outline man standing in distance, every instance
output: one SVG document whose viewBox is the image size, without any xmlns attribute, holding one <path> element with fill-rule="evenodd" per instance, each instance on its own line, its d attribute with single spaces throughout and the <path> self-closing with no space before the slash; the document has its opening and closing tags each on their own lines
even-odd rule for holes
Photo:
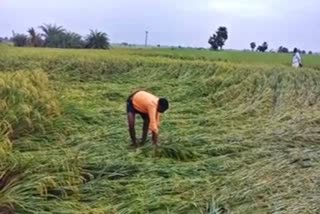
<svg viewBox="0 0 320 214">
<path fill-rule="evenodd" d="M 299 52 L 301 52 L 296 48 L 294 48 L 293 53 L 292 66 L 296 68 L 301 67 L 302 67 L 302 61 L 301 56 Z"/>
<path fill-rule="evenodd" d="M 151 93 L 144 91 L 136 91 L 128 97 L 127 102 L 127 114 L 129 130 L 130 137 L 132 142 L 131 146 L 135 147 L 139 146 L 136 138 L 135 125 L 135 118 L 136 114 L 140 114 L 143 120 L 143 130 L 142 135 L 141 144 L 144 144 L 146 140 L 148 131 L 149 129 L 152 133 L 152 141 L 155 146 L 158 142 L 159 129 L 160 125 L 160 114 L 165 112 L 169 108 L 169 104 L 167 99 L 163 98 L 159 98 Z"/>
</svg>

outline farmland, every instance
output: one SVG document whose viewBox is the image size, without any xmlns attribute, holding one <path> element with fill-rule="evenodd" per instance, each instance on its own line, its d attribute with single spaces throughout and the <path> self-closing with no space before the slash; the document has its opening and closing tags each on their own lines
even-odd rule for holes
<svg viewBox="0 0 320 214">
<path fill-rule="evenodd" d="M 320 135 L 320 56 L 304 56 L 304 68 L 298 70 L 290 68 L 291 54 L 282 54 L 153 49 L 115 49 L 107 51 L 18 48 L 0 46 L 0 53 L 0 190 L 0 213 L 209 213 L 319 213 Z M 156 149 L 149 144 L 135 151 L 127 147 L 130 143 L 126 124 L 125 99 L 135 89 L 145 89 L 170 100 L 170 110 L 161 117 L 160 147 Z M 138 137 L 142 131 L 138 128 Z M 139 118 L 138 127 L 142 122 Z"/>
</svg>

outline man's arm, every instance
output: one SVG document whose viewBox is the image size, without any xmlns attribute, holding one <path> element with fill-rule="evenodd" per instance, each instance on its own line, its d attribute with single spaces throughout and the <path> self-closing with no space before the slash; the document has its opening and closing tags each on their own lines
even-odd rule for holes
<svg viewBox="0 0 320 214">
<path fill-rule="evenodd" d="M 157 144 L 158 142 L 158 128 L 157 117 L 156 119 L 157 115 L 157 109 L 155 108 L 149 108 L 148 110 L 148 114 L 150 122 L 150 123 L 149 127 L 152 133 L 152 140 L 153 144 Z"/>
<path fill-rule="evenodd" d="M 157 117 L 156 115 L 157 123 L 158 128 L 160 128 L 160 115 L 161 115 L 158 111 L 157 113 Z"/>
</svg>

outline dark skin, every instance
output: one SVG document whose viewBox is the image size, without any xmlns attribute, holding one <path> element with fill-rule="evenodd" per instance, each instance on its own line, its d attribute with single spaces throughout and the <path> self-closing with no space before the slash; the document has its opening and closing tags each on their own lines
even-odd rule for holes
<svg viewBox="0 0 320 214">
<path fill-rule="evenodd" d="M 138 143 L 136 138 L 135 125 L 135 113 L 131 112 L 129 112 L 127 116 L 128 117 L 128 121 L 130 137 L 132 142 L 131 146 L 136 147 L 138 147 Z M 149 125 L 150 120 L 149 119 L 147 115 L 141 115 L 141 116 L 143 120 L 143 126 L 141 142 L 139 142 L 143 145 L 145 142 L 147 137 Z M 158 134 L 154 132 L 152 132 L 152 141 L 154 145 L 157 145 L 158 141 Z M 158 108 L 158 112 L 163 113 L 164 111 L 159 105 Z"/>
</svg>

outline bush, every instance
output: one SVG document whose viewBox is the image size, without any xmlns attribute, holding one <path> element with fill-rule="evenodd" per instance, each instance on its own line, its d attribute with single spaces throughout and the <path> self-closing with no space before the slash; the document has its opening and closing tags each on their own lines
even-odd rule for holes
<svg viewBox="0 0 320 214">
<path fill-rule="evenodd" d="M 27 44 L 27 36 L 23 34 L 16 34 L 12 39 L 13 42 L 15 46 L 20 47 L 26 46 Z"/>
</svg>

